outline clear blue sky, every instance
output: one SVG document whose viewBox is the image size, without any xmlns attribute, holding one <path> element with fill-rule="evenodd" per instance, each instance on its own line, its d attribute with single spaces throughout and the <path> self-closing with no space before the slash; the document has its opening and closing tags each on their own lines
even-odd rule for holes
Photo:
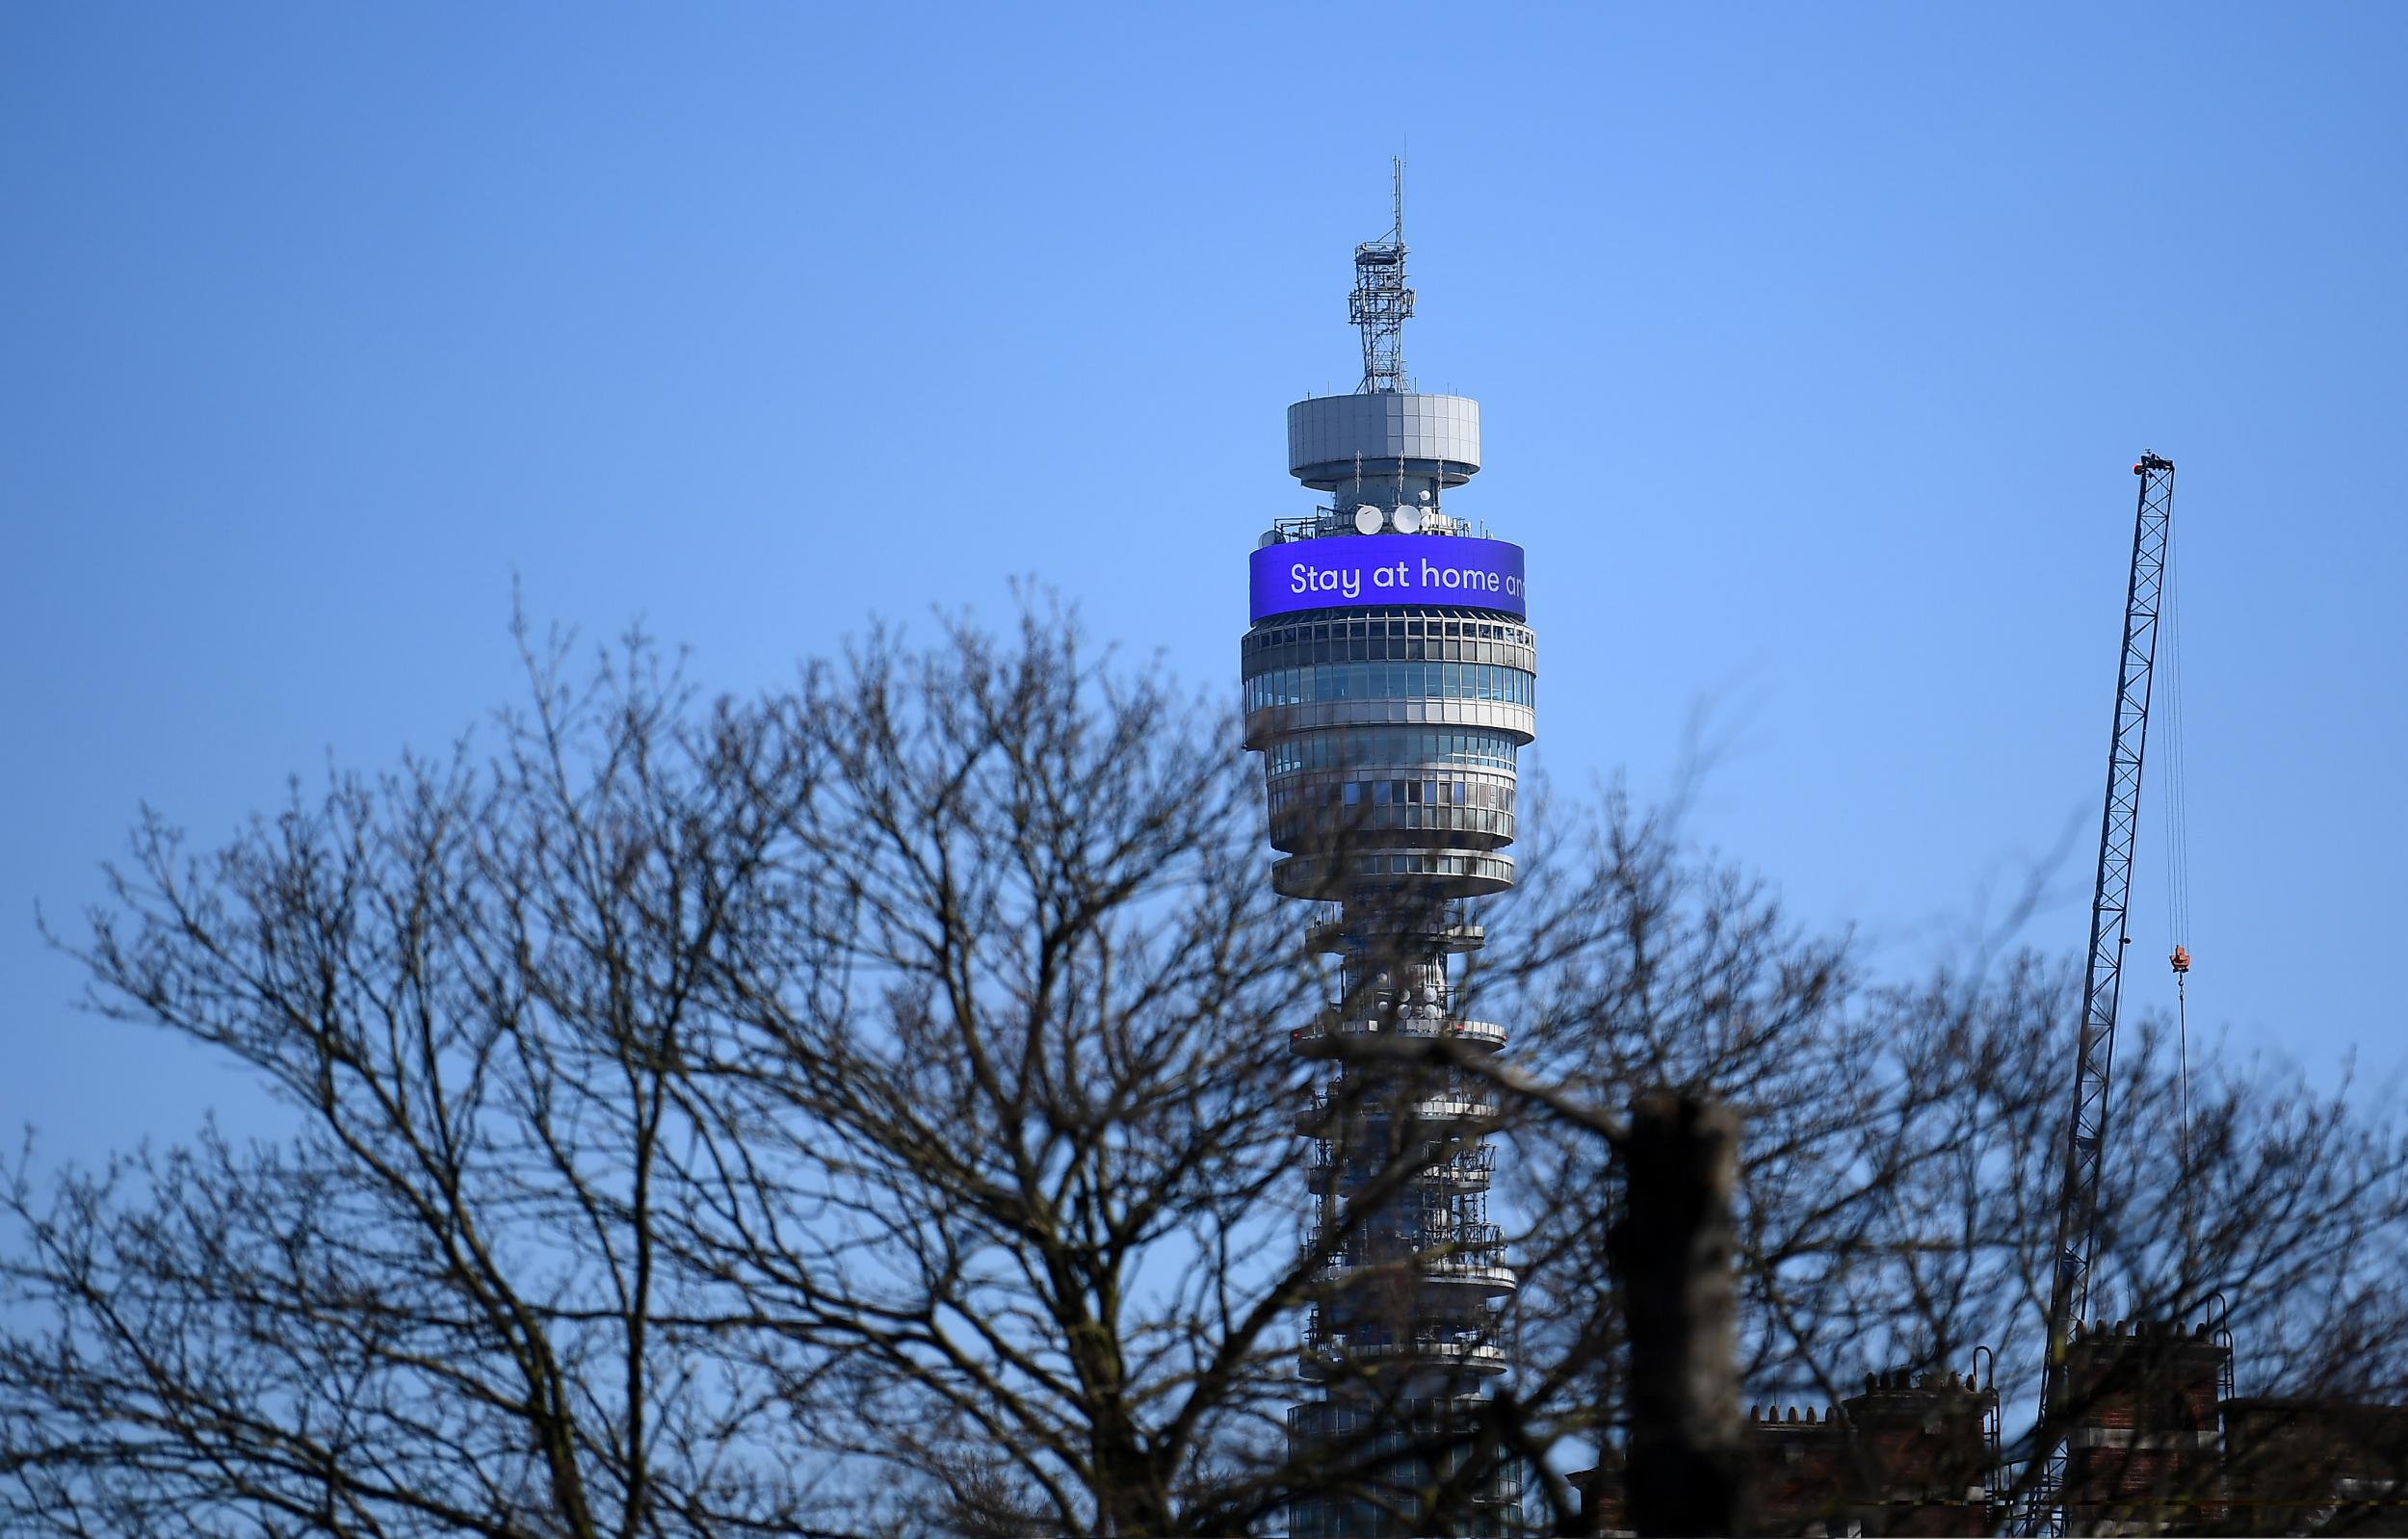
<svg viewBox="0 0 2408 1539">
<path fill-rule="evenodd" d="M 2404 756 L 2401 468 L 2408 12 L 2398 7 L 710 7 L 16 6 L 0 11 L 0 498 L 5 498 L 0 1126 L 35 1120 L 61 1156 L 189 1130 L 206 1105 L 244 1114 L 242 1083 L 156 1037 L 72 1014 L 73 970 L 35 939 L 34 903 L 71 918 L 144 797 L 209 844 L 301 775 L 440 746 L 515 687 L 507 625 L 514 572 L 535 613 L 606 636 L 639 615 L 716 688 L 755 689 L 881 615 L 965 605 L 1001 616 L 1015 573 L 1075 595 L 1097 633 L 1234 691 L 1245 553 L 1269 519 L 1308 509 L 1282 467 L 1285 404 L 1351 382 L 1348 248 L 1384 227 L 1387 156 L 1407 148 L 1419 379 L 1483 400 L 1489 469 L 1452 504 L 1530 548 L 1545 767 L 1568 790 L 1617 772 L 1659 791 L 1701 705 L 1728 739 L 1694 831 L 1767 873 L 1806 916 L 1852 920 L 1898 966 L 1947 955 L 2031 861 L 2065 853 L 2032 940 L 2080 947 L 2138 450 L 2177 459 L 2193 879 L 2194 1018 L 2329 1076 L 2348 1052 L 2396 1062 Z M 2143 959 L 2164 949 L 2155 816 L 2137 885 Z M 2166 1002 L 2152 959 L 2130 1003 Z"/>
</svg>

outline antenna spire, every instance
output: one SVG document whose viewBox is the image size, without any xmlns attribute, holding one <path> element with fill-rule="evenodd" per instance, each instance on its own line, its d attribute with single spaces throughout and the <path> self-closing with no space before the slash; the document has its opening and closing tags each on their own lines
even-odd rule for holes
<svg viewBox="0 0 2408 1539">
<path fill-rule="evenodd" d="M 1349 319 L 1361 331 L 1364 358 L 1361 393 L 1397 392 L 1406 389 L 1400 340 L 1402 322 L 1413 314 L 1414 292 L 1406 285 L 1402 201 L 1401 158 L 1392 157 L 1392 226 L 1385 238 L 1358 244 L 1354 252 L 1355 281 L 1349 296 Z"/>
</svg>

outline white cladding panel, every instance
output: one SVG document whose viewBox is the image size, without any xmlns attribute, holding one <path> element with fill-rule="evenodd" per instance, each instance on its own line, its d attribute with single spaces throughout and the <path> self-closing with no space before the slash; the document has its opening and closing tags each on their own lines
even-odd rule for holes
<svg viewBox="0 0 2408 1539">
<path fill-rule="evenodd" d="M 1302 477 L 1317 467 L 1350 466 L 1360 455 L 1366 470 L 1393 468 L 1397 459 L 1453 464 L 1467 473 L 1479 465 L 1479 407 L 1474 399 L 1445 395 L 1376 393 L 1319 397 L 1297 402 L 1289 408 L 1289 455 L 1292 473 Z"/>
</svg>

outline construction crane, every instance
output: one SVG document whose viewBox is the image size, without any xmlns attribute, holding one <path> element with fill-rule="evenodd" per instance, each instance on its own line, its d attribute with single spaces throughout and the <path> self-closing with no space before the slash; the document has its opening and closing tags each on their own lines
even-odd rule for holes
<svg viewBox="0 0 2408 1539">
<path fill-rule="evenodd" d="M 2028 1532 L 2061 1532 L 2065 1435 L 2053 1424 L 2066 1403 L 2066 1344 L 2073 1326 L 2087 1317 L 2099 1183 L 2108 1123 L 2110 1079 L 2125 949 L 2131 942 L 2128 906 L 2174 487 L 2174 463 L 2149 451 L 2132 467 L 2139 484 L 2110 745 L 2056 1238 L 2039 1430 L 2044 1443 L 2042 1474 L 2033 1491 Z M 2171 959 L 2178 978 L 2188 971 L 2190 955 L 2178 943 Z"/>
</svg>

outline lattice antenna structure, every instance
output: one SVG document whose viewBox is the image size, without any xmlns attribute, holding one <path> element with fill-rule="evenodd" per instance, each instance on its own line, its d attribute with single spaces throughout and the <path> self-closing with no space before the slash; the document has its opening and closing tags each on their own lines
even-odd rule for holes
<svg viewBox="0 0 2408 1539">
<path fill-rule="evenodd" d="M 1405 389 L 1405 367 L 1401 352 L 1402 323 L 1413 314 L 1414 291 L 1407 285 L 1402 218 L 1401 159 L 1392 159 L 1392 227 L 1384 238 L 1358 244 L 1354 251 L 1355 282 L 1349 296 L 1349 318 L 1361 332 L 1364 365 L 1361 393 L 1399 392 Z"/>
</svg>

